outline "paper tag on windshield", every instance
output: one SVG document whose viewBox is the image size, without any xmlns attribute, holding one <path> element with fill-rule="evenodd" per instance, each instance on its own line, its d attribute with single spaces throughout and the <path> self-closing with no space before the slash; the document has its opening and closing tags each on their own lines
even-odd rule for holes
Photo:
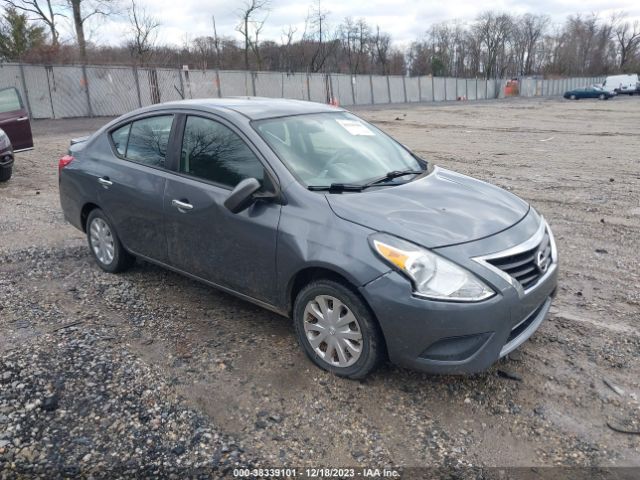
<svg viewBox="0 0 640 480">
<path fill-rule="evenodd" d="M 339 124 L 352 135 L 362 136 L 360 135 L 369 136 L 374 136 L 375 133 L 369 129 L 368 129 L 366 125 L 356 120 L 336 119 Z"/>
</svg>

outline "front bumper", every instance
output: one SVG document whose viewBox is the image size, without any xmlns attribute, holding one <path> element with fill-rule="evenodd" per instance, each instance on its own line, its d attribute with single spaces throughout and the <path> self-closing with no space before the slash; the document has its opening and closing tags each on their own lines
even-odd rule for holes
<svg viewBox="0 0 640 480">
<path fill-rule="evenodd" d="M 484 371 L 500 358 L 520 346 L 535 332 L 547 315 L 557 286 L 558 267 L 557 258 L 547 272 L 533 288 L 523 291 L 504 279 L 481 266 L 474 266 L 470 263 L 468 267 L 491 284 L 498 294 L 484 301 L 475 303 L 459 303 L 435 301 L 418 298 L 413 295 L 409 281 L 398 272 L 392 271 L 361 288 L 361 292 L 375 313 L 384 334 L 390 359 L 394 364 L 431 373 L 458 374 Z M 464 253 L 465 247 L 452 247 L 461 256 L 467 256 L 470 250 L 486 248 L 487 242 L 482 246 L 473 246 Z M 531 234 L 531 229 L 524 224 L 518 227 L 523 235 Z M 512 238 L 517 232 L 506 231 L 505 238 Z"/>
</svg>

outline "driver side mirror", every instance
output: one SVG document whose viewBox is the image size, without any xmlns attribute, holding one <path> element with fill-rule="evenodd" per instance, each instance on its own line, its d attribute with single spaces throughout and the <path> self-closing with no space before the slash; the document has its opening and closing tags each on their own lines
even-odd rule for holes
<svg viewBox="0 0 640 480">
<path fill-rule="evenodd" d="M 254 178 L 247 178 L 238 183 L 229 195 L 224 202 L 224 206 L 230 211 L 235 214 L 239 213 L 249 207 L 255 200 L 254 194 L 261 188 L 261 186 L 258 180 Z"/>
</svg>

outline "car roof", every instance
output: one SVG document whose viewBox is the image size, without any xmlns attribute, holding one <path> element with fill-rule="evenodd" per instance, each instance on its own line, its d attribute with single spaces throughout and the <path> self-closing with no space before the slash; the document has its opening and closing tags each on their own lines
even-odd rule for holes
<svg viewBox="0 0 640 480">
<path fill-rule="evenodd" d="M 229 97 L 225 98 L 212 98 L 185 100 L 165 103 L 158 105 L 158 107 L 191 108 L 202 110 L 220 111 L 221 110 L 231 110 L 243 115 L 252 120 L 256 120 L 293 115 L 317 113 L 343 111 L 343 109 L 330 105 L 313 102 L 297 100 L 259 97 Z"/>
</svg>

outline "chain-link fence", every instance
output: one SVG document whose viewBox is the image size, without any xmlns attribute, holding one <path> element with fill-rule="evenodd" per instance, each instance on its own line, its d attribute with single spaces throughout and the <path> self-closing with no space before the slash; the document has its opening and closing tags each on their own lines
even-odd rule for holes
<svg viewBox="0 0 640 480">
<path fill-rule="evenodd" d="M 17 88 L 33 118 L 61 118 L 95 116 L 116 116 L 141 107 L 163 102 L 182 99 L 239 96 L 257 96 L 295 99 L 338 104 L 342 106 L 463 100 L 480 100 L 500 98 L 507 96 L 537 97 L 562 95 L 566 90 L 602 82 L 602 77 L 551 79 L 523 78 L 514 86 L 505 79 L 452 78 L 423 76 L 417 77 L 366 75 L 198 70 L 184 70 L 161 68 L 151 68 L 88 66 L 47 66 L 12 64 L 0 64 L 0 88 L 11 87 Z"/>
</svg>

